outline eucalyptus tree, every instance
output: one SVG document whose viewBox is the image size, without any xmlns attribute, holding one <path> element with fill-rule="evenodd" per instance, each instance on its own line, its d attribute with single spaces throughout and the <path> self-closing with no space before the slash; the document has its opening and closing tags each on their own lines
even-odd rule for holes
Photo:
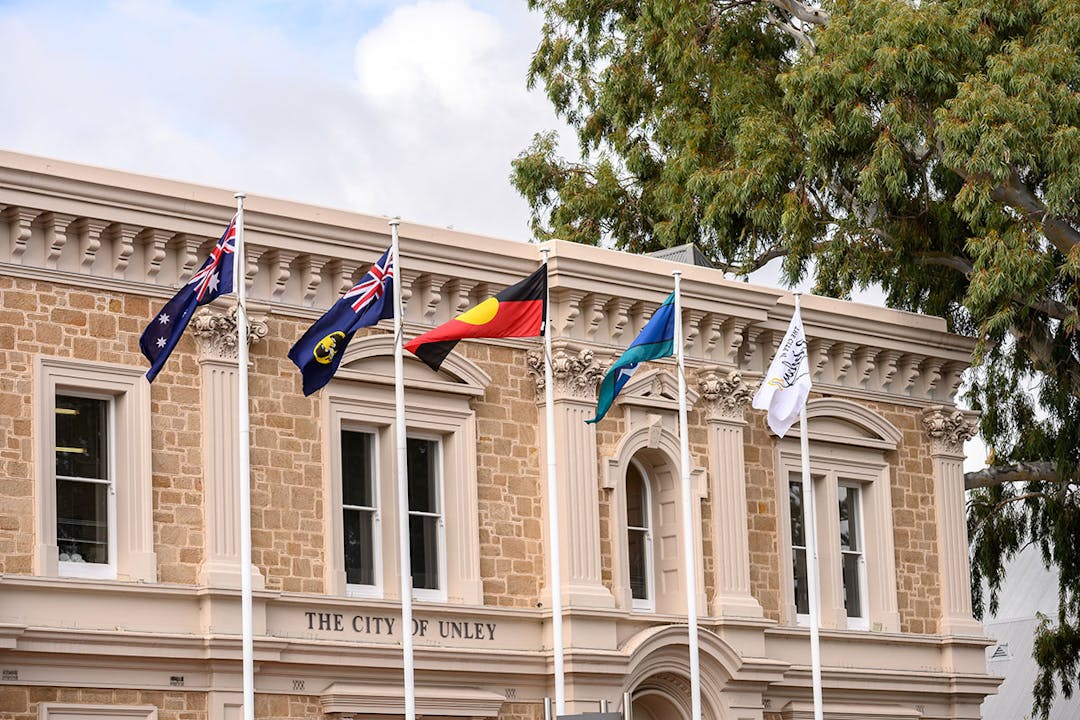
<svg viewBox="0 0 1080 720">
<path fill-rule="evenodd" d="M 538 135 L 513 163 L 512 182 L 531 205 L 534 234 L 643 252 L 694 241 L 721 268 L 743 276 L 778 258 L 788 283 L 812 275 L 815 292 L 843 297 L 865 285 L 880 284 L 891 307 L 945 316 L 953 330 L 978 338 L 968 399 L 981 413 L 981 433 L 993 449 L 988 469 L 968 475 L 974 598 L 978 609 L 995 609 L 1006 560 L 1030 543 L 1060 572 L 1060 612 L 1039 628 L 1035 651 L 1041 670 L 1035 690 L 1035 713 L 1046 718 L 1057 685 L 1068 695 L 1080 680 L 1080 349 L 1078 345 L 1080 266 L 1080 4 L 1074 0 L 836 0 L 820 7 L 795 0 L 528 0 L 545 21 L 529 73 L 529 85 L 542 85 L 557 112 L 577 132 L 578 158 L 560 157 L 554 133 Z"/>
</svg>

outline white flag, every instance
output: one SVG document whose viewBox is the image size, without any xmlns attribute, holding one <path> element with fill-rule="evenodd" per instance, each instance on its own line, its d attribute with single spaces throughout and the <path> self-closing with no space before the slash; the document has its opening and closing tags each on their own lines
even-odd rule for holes
<svg viewBox="0 0 1080 720">
<path fill-rule="evenodd" d="M 799 309 L 796 308 L 786 333 L 764 379 L 751 404 L 756 409 L 767 410 L 767 423 L 776 435 L 783 437 L 792 424 L 797 420 L 800 412 L 804 407 L 812 385 L 807 356 L 807 345 Z"/>
</svg>

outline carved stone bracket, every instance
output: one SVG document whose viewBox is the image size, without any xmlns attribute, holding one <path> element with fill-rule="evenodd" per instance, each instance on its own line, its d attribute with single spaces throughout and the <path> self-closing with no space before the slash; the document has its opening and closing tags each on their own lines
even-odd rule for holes
<svg viewBox="0 0 1080 720">
<path fill-rule="evenodd" d="M 977 431 L 977 424 L 961 411 L 942 406 L 933 406 L 925 410 L 923 414 L 923 426 L 931 441 L 932 453 L 959 456 L 963 456 L 963 443 L 975 435 Z"/>
<path fill-rule="evenodd" d="M 583 349 L 576 353 L 559 350 L 553 351 L 552 371 L 555 384 L 554 389 L 555 396 L 567 396 L 595 401 L 598 387 L 607 367 L 595 361 L 593 350 Z M 543 351 L 533 350 L 527 354 L 528 371 L 534 376 L 537 399 L 543 399 L 545 389 L 544 356 Z"/>
<path fill-rule="evenodd" d="M 232 306 L 226 313 L 206 308 L 199 310 L 192 319 L 192 331 L 198 347 L 199 360 L 238 360 L 236 307 Z M 266 323 L 261 320 L 248 318 L 247 339 L 249 347 L 266 337 L 268 330 Z"/>
<path fill-rule="evenodd" d="M 753 398 L 756 388 L 745 382 L 738 370 L 733 370 L 722 376 L 713 370 L 706 370 L 698 375 L 698 384 L 708 419 L 716 419 L 742 421 L 744 417 L 744 410 Z"/>
</svg>

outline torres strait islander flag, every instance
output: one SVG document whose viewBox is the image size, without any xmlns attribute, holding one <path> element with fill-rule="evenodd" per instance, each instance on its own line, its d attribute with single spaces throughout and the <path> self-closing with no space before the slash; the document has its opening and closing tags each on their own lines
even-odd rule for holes
<svg viewBox="0 0 1080 720">
<path fill-rule="evenodd" d="M 453 319 L 411 340 L 404 347 L 434 370 L 438 370 L 444 360 L 460 340 L 473 338 L 534 337 L 543 335 L 546 322 L 547 267 L 543 264 L 539 269 L 526 278 L 467 310 Z"/>
<path fill-rule="evenodd" d="M 616 397 L 636 371 L 640 363 L 669 356 L 674 353 L 674 292 L 663 302 L 625 352 L 615 361 L 602 380 L 598 394 L 597 415 L 586 423 L 598 423 L 610 409 Z"/>
</svg>

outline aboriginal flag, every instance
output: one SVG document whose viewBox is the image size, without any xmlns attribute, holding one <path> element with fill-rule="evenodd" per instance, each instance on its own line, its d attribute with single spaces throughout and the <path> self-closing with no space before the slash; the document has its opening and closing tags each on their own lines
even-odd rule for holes
<svg viewBox="0 0 1080 720">
<path fill-rule="evenodd" d="M 545 264 L 528 277 L 469 309 L 448 322 L 408 342 L 404 347 L 434 370 L 438 370 L 444 360 L 461 339 L 474 338 L 533 337 L 543 335 L 546 322 L 547 268 Z"/>
</svg>

